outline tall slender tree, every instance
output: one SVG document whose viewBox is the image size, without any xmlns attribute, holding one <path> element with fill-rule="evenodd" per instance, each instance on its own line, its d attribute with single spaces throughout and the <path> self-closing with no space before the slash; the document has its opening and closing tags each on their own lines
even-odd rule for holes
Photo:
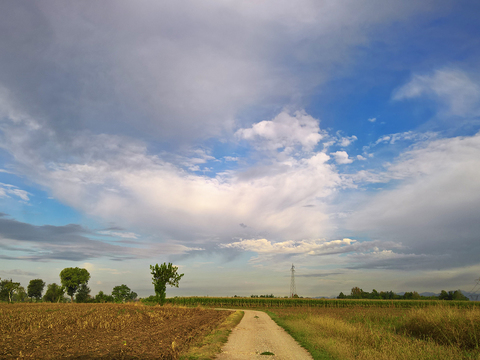
<svg viewBox="0 0 480 360">
<path fill-rule="evenodd" d="M 166 285 L 168 284 L 173 287 L 179 287 L 179 283 L 180 279 L 185 275 L 183 274 L 177 274 L 178 267 L 171 264 L 173 263 L 164 263 L 159 266 L 157 263 L 155 266 L 150 265 L 150 266 L 154 288 L 158 302 L 163 305 L 165 303 L 166 295 Z"/>
</svg>

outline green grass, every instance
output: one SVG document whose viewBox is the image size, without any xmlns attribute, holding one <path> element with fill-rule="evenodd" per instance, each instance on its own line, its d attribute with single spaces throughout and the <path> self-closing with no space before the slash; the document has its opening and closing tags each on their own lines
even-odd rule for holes
<svg viewBox="0 0 480 360">
<path fill-rule="evenodd" d="M 312 343 L 310 340 L 311 335 L 308 330 L 303 330 L 299 328 L 293 327 L 287 322 L 285 318 L 278 315 L 270 311 L 265 311 L 272 319 L 274 321 L 288 333 L 303 347 L 310 353 L 315 360 L 336 360 L 326 350 L 319 347 Z"/>
<path fill-rule="evenodd" d="M 214 359 L 217 354 L 220 353 L 221 349 L 228 339 L 228 337 L 234 327 L 240 322 L 244 315 L 244 311 L 236 311 L 229 316 L 220 326 L 211 333 L 191 346 L 186 352 L 180 355 L 180 360 L 201 360 Z"/>
</svg>

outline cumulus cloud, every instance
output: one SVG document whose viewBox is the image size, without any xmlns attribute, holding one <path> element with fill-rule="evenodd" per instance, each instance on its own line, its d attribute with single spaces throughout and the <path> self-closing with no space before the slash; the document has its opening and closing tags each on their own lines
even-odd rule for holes
<svg viewBox="0 0 480 360">
<path fill-rule="evenodd" d="M 357 138 L 354 134 L 353 136 L 347 137 L 342 137 L 339 141 L 339 145 L 342 147 L 346 147 L 350 145 L 350 144 L 356 140 L 357 140 Z"/>
<path fill-rule="evenodd" d="M 236 132 L 236 136 L 241 139 L 249 140 L 258 148 L 271 150 L 284 149 L 285 152 L 290 153 L 299 145 L 303 151 L 312 151 L 325 134 L 320 133 L 319 122 L 304 111 L 297 111 L 292 115 L 284 111 L 271 120 L 267 120 L 254 124 L 251 128 L 241 129 Z"/>
<path fill-rule="evenodd" d="M 233 249 L 257 254 L 250 259 L 250 263 L 258 268 L 266 265 L 281 268 L 285 268 L 286 264 L 293 261 L 300 262 L 304 266 L 318 266 L 318 256 L 322 256 L 321 264 L 325 266 L 332 265 L 336 267 L 345 269 L 350 268 L 374 266 L 372 259 L 376 259 L 378 254 L 383 253 L 394 254 L 392 250 L 400 247 L 400 245 L 387 241 L 359 241 L 347 238 L 332 240 L 323 239 L 303 240 L 289 240 L 276 242 L 264 238 L 260 239 L 243 239 L 229 243 L 220 244 L 219 247 L 225 249 Z"/>
<path fill-rule="evenodd" d="M 350 158 L 349 157 L 347 152 L 345 151 L 337 151 L 333 153 L 330 153 L 334 158 L 338 165 L 339 164 L 349 164 L 353 162 L 354 160 Z"/>
<path fill-rule="evenodd" d="M 139 226 L 164 238 L 193 241 L 220 236 L 239 236 L 231 229 L 238 229 L 238 223 L 248 223 L 250 231 L 265 232 L 284 236 L 309 237 L 328 227 L 322 199 L 331 194 L 339 184 L 340 178 L 335 168 L 328 164 L 329 156 L 322 152 L 310 151 L 321 137 L 317 121 L 304 112 L 297 112 L 293 117 L 284 112 L 262 127 L 253 126 L 240 134 L 251 138 L 260 148 L 263 141 L 266 148 L 275 148 L 280 144 L 286 148 L 300 146 L 305 152 L 296 157 L 286 156 L 267 165 L 262 164 L 240 171 L 216 174 L 215 178 L 192 174 L 184 169 L 189 159 L 184 157 L 178 164 L 163 159 L 169 157 L 177 162 L 178 156 L 150 154 L 145 143 L 124 136 L 84 133 L 79 133 L 69 139 L 41 125 L 28 127 L 25 123 L 36 124 L 32 118 L 4 126 L 1 146 L 16 156 L 18 169 L 49 189 L 55 198 L 87 213 L 105 220 L 132 226 Z M 204 150 L 191 153 L 192 163 L 212 160 Z M 316 204 L 315 208 L 302 207 L 309 204 Z M 192 239 L 192 233 L 199 235 Z"/>
<path fill-rule="evenodd" d="M 16 173 L 26 176 L 61 202 L 95 218 L 156 235 L 147 242 L 133 231 L 109 229 L 100 234 L 72 224 L 61 227 L 37 227 L 7 219 L 0 231 L 3 258 L 35 260 L 54 259 L 84 261 L 105 255 L 118 260 L 163 254 L 182 254 L 208 248 L 213 243 L 233 244 L 231 238 L 262 239 L 268 243 L 242 243 L 222 248 L 231 251 L 257 246 L 282 256 L 297 254 L 295 248 L 323 256 L 329 246 L 333 252 L 370 250 L 374 242 L 312 241 L 339 229 L 329 213 L 329 205 L 338 189 L 350 181 L 329 163 L 328 146 L 348 147 L 357 137 L 328 137 L 315 118 L 303 111 L 282 111 L 275 116 L 263 117 L 285 107 L 297 110 L 331 76 L 332 70 L 350 64 L 349 50 L 367 46 L 373 28 L 431 7 L 426 2 L 369 0 L 313 2 L 309 0 L 246 2 L 189 1 L 173 4 L 162 2 L 120 3 L 107 0 L 101 4 L 66 3 L 62 8 L 48 2 L 4 2 L 0 14 L 0 43 L 2 76 L 0 80 L 0 148 L 9 153 Z M 393 95 L 396 100 L 425 95 L 447 100 L 451 114 L 475 114 L 474 100 L 478 89 L 459 73 L 448 71 L 415 77 Z M 400 180 L 416 182 L 436 176 L 404 157 L 380 176 L 367 172 L 355 174 L 358 182 Z M 233 138 L 254 147 L 247 150 L 269 152 L 268 161 L 255 162 L 255 154 L 245 160 L 244 155 L 224 156 L 199 145 L 205 140 L 226 144 Z M 0 195 L 28 201 L 31 194 L 7 184 L 0 186 Z M 238 162 L 242 168 L 204 175 L 220 160 Z M 384 136 L 375 145 L 395 143 L 403 139 L 419 140 L 410 134 Z M 354 162 L 344 150 L 330 154 L 338 165 Z M 376 218 L 359 219 L 356 214 L 352 219 L 368 229 Z M 454 95 L 461 85 L 471 90 L 471 94 L 461 93 Z M 96 238 L 116 237 L 123 240 L 100 241 Z M 451 163 L 446 173 L 456 172 Z M 316 150 L 324 139 L 324 150 Z M 131 240 L 129 247 L 119 245 Z"/>
<path fill-rule="evenodd" d="M 410 81 L 395 91 L 393 95 L 393 100 L 401 100 L 423 96 L 428 96 L 434 98 L 439 101 L 441 107 L 446 107 L 445 110 L 449 115 L 465 116 L 480 115 L 480 87 L 476 82 L 472 81 L 466 73 L 460 70 L 451 68 L 444 68 L 433 72 L 433 74 L 423 75 L 414 75 Z"/>
<path fill-rule="evenodd" d="M 227 244 L 221 244 L 220 247 L 227 248 L 235 248 L 247 251 L 250 251 L 258 253 L 279 254 L 297 254 L 318 255 L 322 253 L 329 252 L 334 248 L 338 248 L 344 245 L 350 245 L 356 242 L 356 240 L 346 238 L 341 240 L 333 240 L 329 241 L 323 240 L 312 240 L 288 241 L 272 243 L 272 242 L 266 239 L 247 239 Z"/>
<path fill-rule="evenodd" d="M 373 123 L 374 122 L 377 120 L 374 116 L 373 118 L 368 118 L 368 121 Z"/>
</svg>

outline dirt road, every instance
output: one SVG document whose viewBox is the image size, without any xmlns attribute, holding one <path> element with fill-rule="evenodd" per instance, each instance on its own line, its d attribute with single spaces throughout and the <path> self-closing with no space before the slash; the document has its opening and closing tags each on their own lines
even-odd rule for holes
<svg viewBox="0 0 480 360">
<path fill-rule="evenodd" d="M 222 353 L 218 355 L 217 359 L 223 360 L 263 359 L 268 360 L 278 359 L 285 360 L 300 360 L 313 359 L 311 355 L 303 348 L 288 334 L 273 321 L 266 313 L 259 311 L 247 310 L 243 310 L 245 314 L 242 320 L 234 329 L 230 335 L 227 343 L 222 350 Z M 267 356 L 267 353 L 273 353 L 274 355 Z"/>
</svg>

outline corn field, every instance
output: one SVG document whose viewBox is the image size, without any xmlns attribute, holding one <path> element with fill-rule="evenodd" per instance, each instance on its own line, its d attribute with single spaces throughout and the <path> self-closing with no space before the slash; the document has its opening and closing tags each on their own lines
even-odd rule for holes
<svg viewBox="0 0 480 360">
<path fill-rule="evenodd" d="M 364 307 L 408 308 L 421 308 L 440 305 L 461 308 L 470 308 L 480 306 L 480 302 L 458 301 L 420 300 L 369 300 L 361 299 L 357 300 L 351 299 L 313 299 L 269 298 L 245 298 L 235 297 L 231 298 L 219 297 L 177 297 L 166 299 L 167 303 L 174 305 L 187 306 L 197 306 L 225 308 L 231 307 L 254 308 L 270 308 L 293 307 L 325 307 L 329 308 Z"/>
</svg>

